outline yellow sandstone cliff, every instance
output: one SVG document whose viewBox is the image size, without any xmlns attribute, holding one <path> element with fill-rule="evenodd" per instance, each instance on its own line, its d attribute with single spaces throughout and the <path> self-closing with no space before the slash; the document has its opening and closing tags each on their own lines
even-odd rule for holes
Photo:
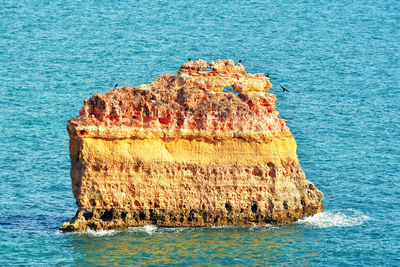
<svg viewBox="0 0 400 267">
<path fill-rule="evenodd" d="M 61 231 L 80 231 L 119 228 L 148 224 L 168 226 L 254 225 L 289 223 L 303 217 L 322 211 L 322 193 L 310 182 L 306 180 L 296 155 L 296 143 L 283 119 L 279 118 L 275 106 L 276 96 L 265 92 L 272 87 L 268 78 L 261 74 L 248 74 L 240 63 L 236 66 L 232 60 L 220 60 L 208 63 L 200 60 L 184 63 L 176 75 L 164 74 L 152 83 L 135 87 L 116 88 L 105 94 L 97 94 L 86 100 L 78 117 L 70 120 L 67 127 L 70 137 L 70 147 L 72 188 L 79 209 L 72 221 L 62 224 Z M 228 86 L 240 94 L 225 91 Z"/>
</svg>

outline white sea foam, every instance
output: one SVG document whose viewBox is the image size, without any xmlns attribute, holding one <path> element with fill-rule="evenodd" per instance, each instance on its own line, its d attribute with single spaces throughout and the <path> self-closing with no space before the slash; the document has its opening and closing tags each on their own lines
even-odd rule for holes
<svg viewBox="0 0 400 267">
<path fill-rule="evenodd" d="M 111 236 L 117 233 L 119 231 L 115 230 L 96 230 L 98 231 L 91 230 L 89 229 L 87 233 L 88 234 L 92 236 L 100 237 L 107 236 Z"/>
<path fill-rule="evenodd" d="M 158 229 L 158 227 L 154 225 L 145 225 L 143 226 L 138 226 L 129 228 L 129 231 L 134 232 L 143 232 L 151 235 L 152 234 Z"/>
<path fill-rule="evenodd" d="M 157 229 L 157 226 L 153 225 L 145 225 L 144 228 L 145 232 L 149 234 L 150 234 L 154 233 Z"/>
<path fill-rule="evenodd" d="M 296 222 L 296 223 L 317 228 L 338 227 L 349 227 L 353 226 L 360 225 L 369 220 L 371 218 L 361 212 L 351 209 L 344 209 L 346 210 L 341 210 L 327 211 L 320 213 L 310 217 L 306 217 Z"/>
<path fill-rule="evenodd" d="M 79 232 L 64 232 L 60 230 L 57 230 L 56 232 L 57 236 L 59 234 L 70 234 L 81 235 L 85 235 L 97 237 L 111 236 L 121 231 L 119 230 L 99 230 L 95 231 L 95 230 L 88 229 L 88 230 L 84 232 L 77 231 Z"/>
<path fill-rule="evenodd" d="M 222 229 L 231 228 L 234 226 L 228 225 L 213 225 L 209 227 L 212 229 Z"/>
</svg>

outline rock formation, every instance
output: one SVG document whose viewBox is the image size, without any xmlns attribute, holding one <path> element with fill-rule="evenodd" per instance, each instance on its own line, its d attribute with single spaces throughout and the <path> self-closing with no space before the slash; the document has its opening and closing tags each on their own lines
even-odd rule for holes
<svg viewBox="0 0 400 267">
<path fill-rule="evenodd" d="M 78 231 L 119 228 L 149 224 L 164 226 L 256 225 L 288 223 L 323 210 L 321 202 L 323 195 L 313 184 L 305 179 L 305 175 L 300 166 L 296 152 L 296 143 L 284 120 L 278 117 L 275 105 L 276 96 L 265 92 L 272 87 L 268 77 L 261 74 L 247 74 L 242 64 L 235 65 L 232 60 L 220 60 L 208 63 L 202 60 L 185 62 L 176 74 L 164 74 L 150 84 L 133 87 L 116 88 L 105 94 L 96 94 L 85 101 L 78 117 L 70 120 L 67 126 L 70 138 L 70 148 L 72 188 L 78 208 L 75 218 L 60 227 L 65 231 Z M 226 90 L 231 87 L 236 93 Z"/>
</svg>

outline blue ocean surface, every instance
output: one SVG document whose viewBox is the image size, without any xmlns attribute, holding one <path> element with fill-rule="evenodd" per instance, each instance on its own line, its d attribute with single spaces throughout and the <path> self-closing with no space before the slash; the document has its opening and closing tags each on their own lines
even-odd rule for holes
<svg viewBox="0 0 400 267">
<path fill-rule="evenodd" d="M 236 265 L 375 266 L 400 266 L 400 4 L 396 0 L 324 1 L 208 1 L 70 1 L 0 0 L 0 265 Z M 77 210 L 70 183 L 69 139 L 65 127 L 68 119 L 77 116 L 85 98 L 110 90 L 117 83 L 121 86 L 148 83 L 163 73 L 175 73 L 188 58 L 211 60 L 228 58 L 242 61 L 247 71 L 269 73 L 274 88 L 269 91 L 278 97 L 277 108 L 296 138 L 300 163 L 307 176 L 324 194 L 324 212 L 286 226 L 244 227 L 175 228 L 140 227 L 119 231 L 104 231 L 88 233 L 59 233 L 58 227 L 73 217 Z M 284 85 L 290 92 L 283 93 L 278 85 Z"/>
</svg>

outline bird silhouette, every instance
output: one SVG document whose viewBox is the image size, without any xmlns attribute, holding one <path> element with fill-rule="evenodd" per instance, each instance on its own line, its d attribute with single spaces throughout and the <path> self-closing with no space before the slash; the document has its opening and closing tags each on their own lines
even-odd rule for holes
<svg viewBox="0 0 400 267">
<path fill-rule="evenodd" d="M 283 92 L 288 92 L 290 91 L 281 85 L 279 86 L 281 87 Z"/>
</svg>

